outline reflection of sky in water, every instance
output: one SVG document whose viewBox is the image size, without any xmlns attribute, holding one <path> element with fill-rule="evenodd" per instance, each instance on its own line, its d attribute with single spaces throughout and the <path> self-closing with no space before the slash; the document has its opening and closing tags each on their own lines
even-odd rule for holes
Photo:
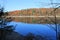
<svg viewBox="0 0 60 40">
<path fill-rule="evenodd" d="M 54 37 L 54 40 L 55 40 L 56 34 L 56 33 L 53 29 L 48 27 L 47 24 L 30 24 L 19 22 L 12 22 L 8 25 L 12 25 L 16 26 L 15 31 L 19 33 L 24 34 L 24 35 L 30 32 L 34 33 L 35 34 L 44 35 L 42 36 L 46 35 L 44 36 L 50 36 Z"/>
</svg>

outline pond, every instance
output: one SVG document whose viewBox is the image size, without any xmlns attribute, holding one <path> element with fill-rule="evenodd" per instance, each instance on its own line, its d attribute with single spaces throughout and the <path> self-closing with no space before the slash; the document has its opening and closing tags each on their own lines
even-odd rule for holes
<svg viewBox="0 0 60 40">
<path fill-rule="evenodd" d="M 48 38 L 48 36 L 52 38 L 52 40 L 57 40 L 55 39 L 56 37 L 56 31 L 52 28 L 50 27 L 46 24 L 31 24 L 19 22 L 12 22 L 8 24 L 10 25 L 14 25 L 14 28 L 16 25 L 16 27 L 14 31 L 18 32 L 19 33 L 25 35 L 29 33 L 30 32 L 36 35 L 38 35 L 47 36 Z"/>
</svg>

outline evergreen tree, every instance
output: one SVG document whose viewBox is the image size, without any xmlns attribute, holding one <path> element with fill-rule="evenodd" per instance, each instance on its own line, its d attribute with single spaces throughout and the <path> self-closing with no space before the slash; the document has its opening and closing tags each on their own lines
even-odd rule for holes
<svg viewBox="0 0 60 40">
<path fill-rule="evenodd" d="M 7 25 L 8 23 L 12 21 L 11 17 L 7 17 L 7 13 L 8 15 L 7 11 L 5 14 L 4 10 L 3 12 L 4 8 L 0 8 L 0 40 L 6 40 L 6 35 L 12 32 L 13 30 L 14 29 L 12 25 Z"/>
</svg>

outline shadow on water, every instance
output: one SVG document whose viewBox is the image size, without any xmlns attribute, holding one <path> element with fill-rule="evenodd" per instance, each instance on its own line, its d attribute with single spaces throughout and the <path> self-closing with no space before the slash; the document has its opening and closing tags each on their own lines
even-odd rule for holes
<svg viewBox="0 0 60 40">
<path fill-rule="evenodd" d="M 15 30 L 14 31 L 18 33 L 23 35 L 22 39 L 25 40 L 56 40 L 56 32 L 54 30 L 47 26 L 47 24 L 31 24 L 19 22 L 15 22 L 11 21 L 13 22 L 9 23 L 9 25 L 13 25 L 16 26 Z"/>
</svg>

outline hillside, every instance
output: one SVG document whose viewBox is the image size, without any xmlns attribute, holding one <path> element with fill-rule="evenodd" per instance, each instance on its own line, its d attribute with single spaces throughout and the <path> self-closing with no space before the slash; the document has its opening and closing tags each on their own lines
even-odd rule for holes
<svg viewBox="0 0 60 40">
<path fill-rule="evenodd" d="M 9 16 L 49 16 L 47 15 L 51 16 L 54 16 L 54 11 L 53 10 L 55 9 L 51 8 L 32 8 L 30 9 L 18 10 L 8 12 L 9 14 Z M 14 21 L 20 22 L 31 23 L 47 23 L 47 20 L 49 24 L 51 21 L 49 20 L 51 19 L 55 19 L 54 18 L 50 18 L 50 19 L 48 17 L 14 17 Z M 57 9 L 55 12 L 57 16 L 60 16 L 60 9 Z M 57 19 L 58 23 L 60 19 L 58 17 Z M 52 13 L 51 14 L 51 12 L 52 12 Z M 53 21 L 54 21 L 55 20 L 53 20 Z"/>
</svg>

